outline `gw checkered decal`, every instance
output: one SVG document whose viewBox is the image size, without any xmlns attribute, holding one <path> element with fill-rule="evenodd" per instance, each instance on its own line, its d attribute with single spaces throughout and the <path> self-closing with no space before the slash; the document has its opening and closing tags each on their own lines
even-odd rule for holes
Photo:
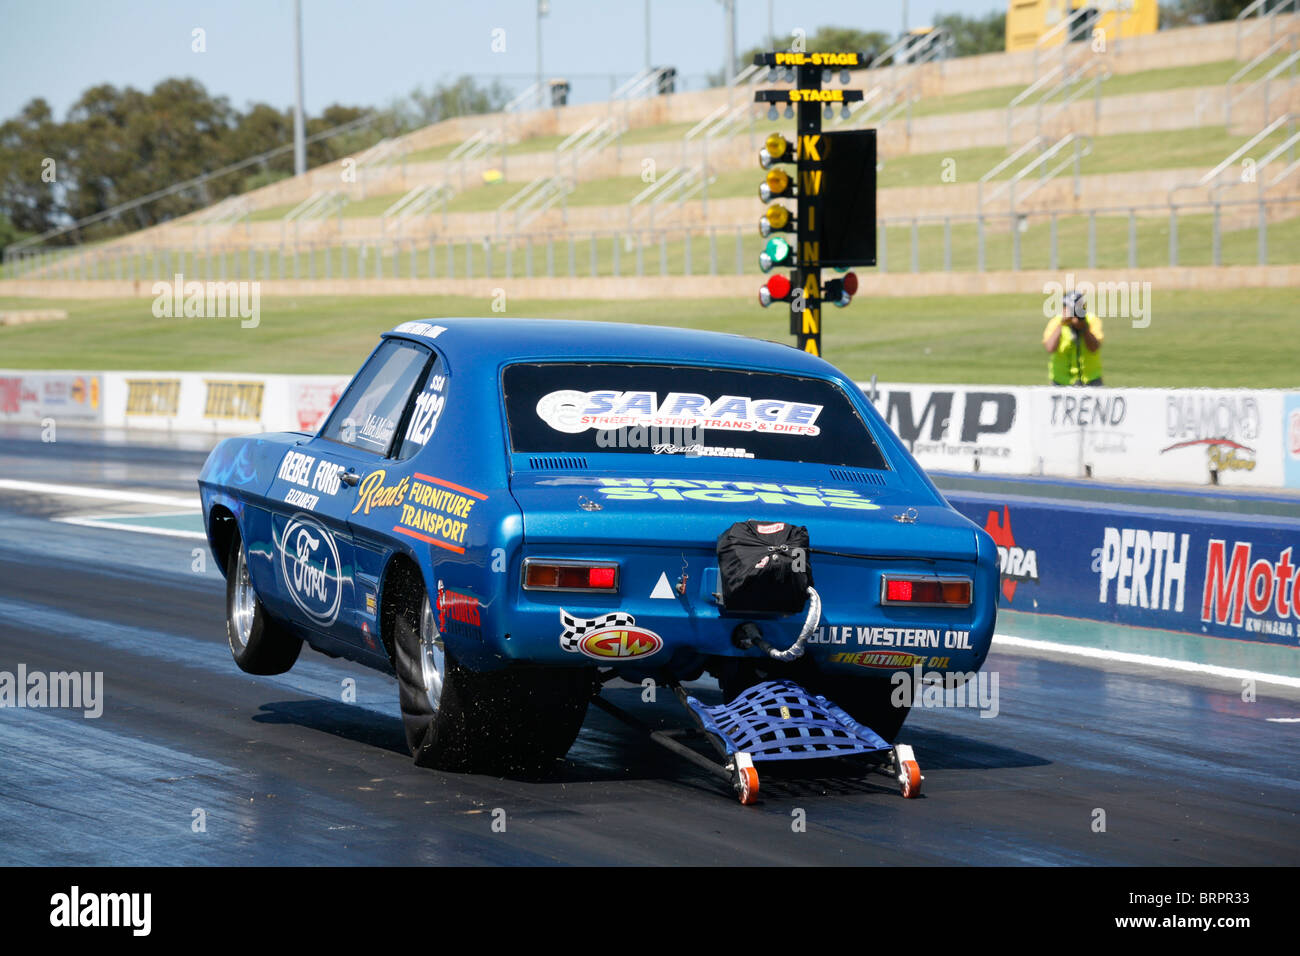
<svg viewBox="0 0 1300 956">
<path fill-rule="evenodd" d="M 634 615 L 622 612 L 614 612 L 590 619 L 577 617 L 562 609 L 559 613 L 564 630 L 560 638 L 561 647 L 567 652 L 578 652 L 580 639 L 589 633 L 611 627 L 630 627 L 635 625 Z"/>
</svg>

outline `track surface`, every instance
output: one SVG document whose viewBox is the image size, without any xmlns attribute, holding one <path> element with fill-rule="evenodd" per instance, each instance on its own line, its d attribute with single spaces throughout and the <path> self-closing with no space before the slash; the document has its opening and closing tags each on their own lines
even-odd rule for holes
<svg viewBox="0 0 1300 956">
<path fill-rule="evenodd" d="M 0 709 L 0 863 L 9 864 L 964 864 L 1296 864 L 1300 859 L 1300 724 L 1268 721 L 1300 715 L 1297 692 L 1260 683 L 1257 702 L 1243 703 L 1240 682 L 994 651 L 986 668 L 1000 675 L 1000 713 L 990 720 L 969 709 L 914 710 L 901 738 L 915 745 L 926 779 L 924 798 L 904 802 L 880 775 L 863 778 L 836 769 L 809 779 L 765 774 L 760 805 L 741 808 L 713 777 L 656 748 L 595 707 L 563 767 L 543 781 L 446 774 L 416 769 L 405 752 L 393 680 L 306 650 L 292 673 L 260 679 L 238 672 L 224 643 L 223 579 L 204 549 L 205 568 L 194 570 L 199 541 L 59 523 L 57 516 L 157 513 L 154 507 L 0 489 L 0 671 L 103 671 L 105 702 L 98 720 L 70 710 Z M 196 497 L 195 479 L 207 442 L 184 448 L 122 444 L 60 431 L 58 443 L 42 444 L 33 430 L 0 429 L 0 477 Z M 646 719 L 683 727 L 687 720 L 672 701 L 642 705 L 639 687 L 606 691 Z M 356 703 L 342 702 L 342 681 L 356 679 Z M 505 811 L 505 833 L 492 828 L 496 809 Z M 694 687 L 699 696 L 717 695 L 707 680 Z M 1093 832 L 1098 809 L 1105 811 L 1105 832 Z M 194 832 L 195 813 L 202 810 L 207 832 Z M 796 830 L 797 809 L 805 812 L 806 831 Z"/>
</svg>

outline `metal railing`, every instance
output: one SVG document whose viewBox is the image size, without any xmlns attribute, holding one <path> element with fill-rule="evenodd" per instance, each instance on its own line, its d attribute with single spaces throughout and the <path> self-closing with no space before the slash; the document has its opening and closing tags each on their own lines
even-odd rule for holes
<svg viewBox="0 0 1300 956">
<path fill-rule="evenodd" d="M 591 119 L 563 139 L 554 150 L 555 173 L 536 177 L 505 200 L 496 210 L 494 231 L 497 237 L 502 236 L 503 216 L 511 216 L 511 232 L 518 232 L 539 216 L 563 201 L 576 187 L 580 169 L 625 132 L 621 119 L 612 117 Z"/>
<path fill-rule="evenodd" d="M 442 226 L 446 230 L 447 204 L 456 195 L 456 191 L 452 186 L 441 184 L 414 187 L 384 210 L 380 216 L 380 232 L 386 234 L 391 222 L 400 228 L 408 224 L 416 217 L 426 217 L 432 214 L 435 209 L 440 210 Z"/>
<path fill-rule="evenodd" d="M 1046 121 L 1061 112 L 1090 90 L 1094 91 L 1094 122 L 1100 123 L 1102 103 L 1102 85 L 1112 74 L 1108 67 L 1090 58 L 1073 65 L 1063 62 L 1046 73 L 1011 100 L 1007 107 L 1006 124 L 1006 147 L 1011 148 L 1014 143 L 1016 127 L 1032 118 L 1034 124 L 1034 136 L 1042 135 Z"/>
<path fill-rule="evenodd" d="M 1253 149 L 1284 126 L 1288 126 L 1294 133 L 1296 116 L 1288 113 L 1281 116 L 1266 125 L 1230 153 L 1226 158 L 1195 181 L 1178 185 L 1171 188 L 1168 195 L 1168 202 L 1171 207 L 1175 205 L 1178 194 L 1190 190 L 1216 186 L 1227 171 L 1235 167 Z"/>
<path fill-rule="evenodd" d="M 980 179 L 977 189 L 977 202 L 980 210 L 1003 194 L 1008 196 L 1008 212 L 1016 214 L 1017 204 L 1047 184 L 1068 167 L 1073 166 L 1073 193 L 1077 199 L 1081 194 L 1081 159 L 1091 153 L 1091 139 L 1071 132 L 1049 146 L 1042 145 L 1047 141 L 1041 136 L 1037 136 L 994 167 Z M 984 189 L 1019 159 L 1036 148 L 1040 150 L 1039 154 L 1014 173 L 1009 179 L 1001 182 L 986 195 Z M 1037 172 L 1037 180 L 1018 197 L 1016 191 L 1018 184 Z M 1051 167 L 1052 161 L 1063 153 L 1067 155 L 1056 165 Z"/>
<path fill-rule="evenodd" d="M 616 276 L 747 275 L 760 282 L 757 259 L 763 241 L 752 225 L 702 226 L 688 222 L 668 227 L 521 234 L 509 240 L 390 236 L 347 240 L 285 241 L 275 245 L 236 247 L 197 241 L 187 247 L 145 247 L 118 243 L 64 250 L 29 248 L 5 255 L 3 277 L 32 280 L 169 280 L 176 272 L 197 280 L 483 278 Z M 1271 226 L 1300 216 L 1300 196 L 1261 196 L 1250 199 L 1101 207 L 1088 210 L 1056 209 L 885 217 L 878 222 L 877 269 L 882 272 L 916 273 L 965 271 L 1148 268 L 1184 265 L 1300 264 L 1300 245 L 1270 241 Z"/>
<path fill-rule="evenodd" d="M 1234 58 L 1240 60 L 1243 41 L 1262 26 L 1268 26 L 1270 43 L 1274 40 L 1277 16 L 1289 10 L 1293 14 L 1300 11 L 1300 4 L 1295 0 L 1254 0 L 1236 16 L 1237 23 Z"/>
<path fill-rule="evenodd" d="M 1253 95 L 1262 89 L 1264 95 L 1263 106 L 1265 123 L 1270 119 L 1273 99 L 1273 81 L 1282 73 L 1289 70 L 1291 76 L 1284 82 L 1287 89 L 1296 81 L 1297 64 L 1300 60 L 1300 51 L 1294 49 L 1294 41 L 1288 38 L 1293 51 L 1263 75 L 1235 94 L 1231 93 L 1231 84 L 1225 89 L 1225 125 L 1230 125 L 1233 107 L 1237 102 Z"/>
<path fill-rule="evenodd" d="M 1093 21 L 1093 10 L 1088 7 L 1081 7 L 1069 13 L 1055 25 L 1040 35 L 1033 49 L 1032 69 L 1035 84 L 1040 78 L 1041 58 L 1045 50 L 1061 47 L 1070 48 L 1072 44 L 1081 39 L 1083 32 L 1087 30 Z"/>
</svg>

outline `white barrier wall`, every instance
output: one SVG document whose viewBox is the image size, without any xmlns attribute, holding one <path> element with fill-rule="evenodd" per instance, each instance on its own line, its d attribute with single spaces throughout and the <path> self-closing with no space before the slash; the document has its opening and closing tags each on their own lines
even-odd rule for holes
<svg viewBox="0 0 1300 956">
<path fill-rule="evenodd" d="M 229 373 L 113 372 L 102 373 L 0 371 L 0 420 L 37 423 L 47 420 L 113 427 L 155 429 L 194 432 L 239 433 L 262 431 L 314 431 L 350 381 L 350 376 L 256 375 Z"/>
<path fill-rule="evenodd" d="M 1300 394 L 1271 390 L 1073 388 L 898 384 L 863 385 L 876 407 L 925 468 L 934 470 L 1202 484 L 1217 483 L 1225 486 L 1300 487 Z"/>
<path fill-rule="evenodd" d="M 881 383 L 862 386 L 881 414 L 927 470 L 1068 477 L 1262 487 L 1300 487 L 1300 394 L 1269 390 L 1077 388 Z M 28 371 L 0 371 L 0 422 L 54 422 L 194 432 L 314 431 L 350 381 L 350 376 L 262 375 L 227 373 Z"/>
</svg>

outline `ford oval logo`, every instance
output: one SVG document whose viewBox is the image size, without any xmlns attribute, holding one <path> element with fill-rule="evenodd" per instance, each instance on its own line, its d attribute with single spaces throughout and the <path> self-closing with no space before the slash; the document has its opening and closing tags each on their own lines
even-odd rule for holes
<svg viewBox="0 0 1300 956">
<path fill-rule="evenodd" d="M 341 602 L 341 565 L 337 545 L 333 536 L 320 522 L 306 514 L 295 514 L 286 525 L 280 543 L 280 564 L 286 587 L 297 606 L 315 623 L 322 626 L 330 626 L 337 618 Z"/>
</svg>

